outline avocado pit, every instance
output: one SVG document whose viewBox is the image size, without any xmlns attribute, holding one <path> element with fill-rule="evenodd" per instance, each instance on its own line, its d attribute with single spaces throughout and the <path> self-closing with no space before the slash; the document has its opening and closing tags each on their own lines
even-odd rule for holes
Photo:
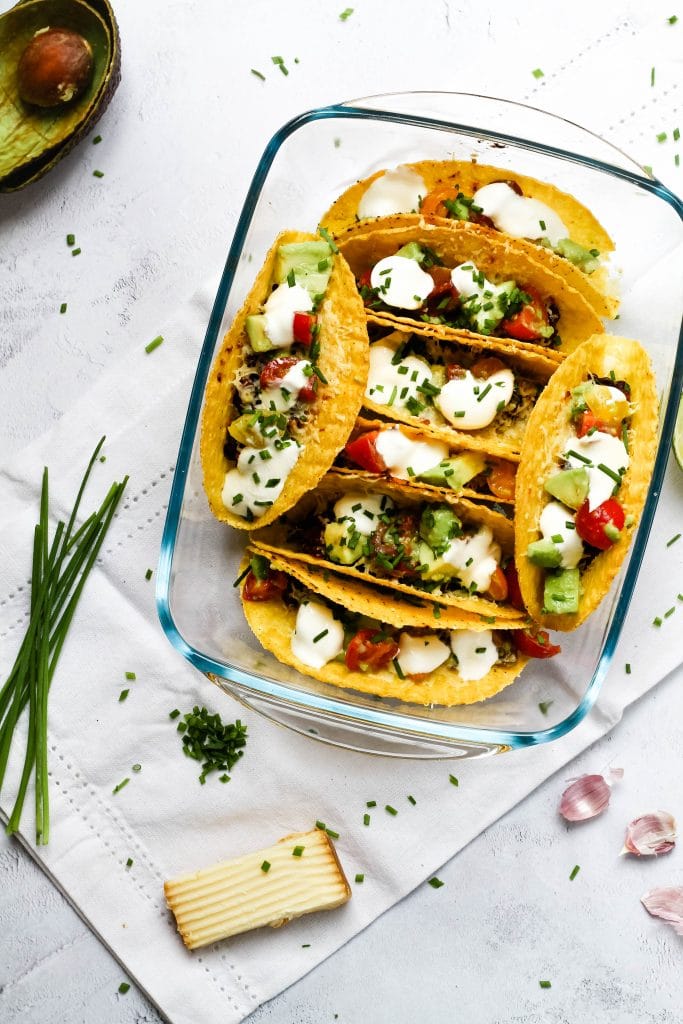
<svg viewBox="0 0 683 1024">
<path fill-rule="evenodd" d="M 67 29 L 50 27 L 37 31 L 23 52 L 18 63 L 18 88 L 21 99 L 30 104 L 43 108 L 53 108 L 67 104 L 81 95 L 89 84 L 93 69 L 93 53 L 89 42 L 77 32 Z"/>
</svg>

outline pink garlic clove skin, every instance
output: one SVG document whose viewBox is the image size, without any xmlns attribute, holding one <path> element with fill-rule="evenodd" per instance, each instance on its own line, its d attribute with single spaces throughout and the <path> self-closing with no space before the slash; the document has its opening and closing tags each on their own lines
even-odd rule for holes
<svg viewBox="0 0 683 1024">
<path fill-rule="evenodd" d="M 587 820 L 600 814 L 606 809 L 609 804 L 611 788 L 603 776 L 595 774 L 587 774 L 580 777 L 567 788 L 562 795 L 559 807 L 559 812 L 567 821 L 580 821 Z"/>
<path fill-rule="evenodd" d="M 622 853 L 629 853 L 639 856 L 654 856 L 670 852 L 675 847 L 676 831 L 676 824 L 674 818 L 667 812 L 658 811 L 639 817 L 629 824 Z"/>
<path fill-rule="evenodd" d="M 641 902 L 652 916 L 658 917 L 670 923 L 677 934 L 683 936 L 683 886 L 652 889 L 641 897 Z"/>
</svg>

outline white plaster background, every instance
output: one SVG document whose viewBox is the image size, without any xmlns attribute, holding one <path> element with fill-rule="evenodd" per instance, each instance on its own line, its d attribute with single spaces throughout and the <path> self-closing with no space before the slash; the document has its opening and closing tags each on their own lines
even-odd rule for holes
<svg viewBox="0 0 683 1024">
<path fill-rule="evenodd" d="M 675 3 L 530 3 L 526 4 L 360 0 L 347 23 L 338 21 L 344 3 L 201 0 L 117 0 L 124 55 L 122 85 L 100 124 L 101 145 L 83 144 L 42 182 L 21 194 L 0 197 L 0 458 L 15 452 L 58 419 L 105 368 L 155 336 L 165 313 L 221 268 L 246 188 L 267 139 L 280 124 L 306 108 L 359 95 L 410 89 L 464 90 L 521 99 L 559 112 L 599 132 L 653 168 L 675 190 L 682 188 L 672 143 L 657 144 L 656 133 L 676 127 L 661 118 L 680 90 L 683 18 Z M 680 1024 L 682 940 L 643 912 L 637 899 L 649 887 L 683 881 L 680 850 L 656 864 L 618 860 L 624 824 L 639 813 L 663 805 L 683 817 L 680 760 L 683 743 L 683 674 L 679 671 L 627 713 L 615 732 L 578 760 L 567 776 L 615 763 L 628 772 L 605 819 L 567 829 L 554 814 L 565 776 L 550 780 L 442 869 L 443 889 L 423 886 L 303 980 L 252 1016 L 255 1022 L 392 1021 L 462 1022 Z M 0 1017 L 4 1024 L 158 1021 L 157 1013 L 133 987 L 125 997 L 115 992 L 126 975 L 23 852 L 0 839 Z M 72 230 L 83 253 L 73 259 L 64 241 Z M 291 73 L 283 77 L 269 60 L 282 54 Z M 249 73 L 252 66 L 268 75 L 264 84 Z M 567 878 L 575 862 L 583 869 L 573 883 Z M 551 978 L 553 989 L 541 992 L 538 979 Z M 57 314 L 60 302 L 68 301 L 68 315 Z M 677 12 L 680 25 L 666 23 Z"/>
</svg>

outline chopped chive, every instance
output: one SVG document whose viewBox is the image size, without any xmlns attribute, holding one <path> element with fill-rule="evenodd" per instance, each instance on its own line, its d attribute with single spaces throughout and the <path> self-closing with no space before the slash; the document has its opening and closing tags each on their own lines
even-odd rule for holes
<svg viewBox="0 0 683 1024">
<path fill-rule="evenodd" d="M 243 571 L 233 583 L 233 587 L 236 588 L 243 581 L 250 571 L 250 566 L 247 566 Z"/>
<path fill-rule="evenodd" d="M 180 712 L 179 709 L 174 709 L 173 711 L 169 713 L 169 719 L 174 720 L 180 716 Z"/>
<path fill-rule="evenodd" d="M 153 574 L 153 570 L 151 568 L 147 568 L 145 575 L 145 579 L 148 581 L 151 580 Z"/>
<path fill-rule="evenodd" d="M 547 715 L 547 712 L 554 702 L 553 700 L 549 701 L 539 702 L 538 706 L 540 711 L 543 715 Z"/>
<path fill-rule="evenodd" d="M 392 659 L 392 663 L 394 666 L 396 673 L 401 680 L 405 679 L 405 675 L 403 671 L 397 658 Z"/>
<path fill-rule="evenodd" d="M 437 877 L 435 876 L 428 880 L 428 884 L 433 888 L 437 889 L 445 885 L 445 883 Z"/>
<path fill-rule="evenodd" d="M 670 16 L 667 20 L 670 25 L 673 25 L 677 23 L 678 19 L 679 18 L 676 15 Z"/>
<path fill-rule="evenodd" d="M 683 594 L 680 593 L 676 595 L 679 601 L 683 602 Z"/>
<path fill-rule="evenodd" d="M 679 128 L 675 128 L 673 131 L 672 136 L 674 141 L 678 142 L 680 138 L 680 132 Z"/>
<path fill-rule="evenodd" d="M 667 138 L 667 133 L 665 132 L 661 132 L 656 135 L 656 139 L 658 143 L 663 143 Z"/>
<path fill-rule="evenodd" d="M 283 75 L 288 76 L 289 72 L 281 56 L 271 56 L 272 63 L 276 65 L 282 73 Z"/>
<path fill-rule="evenodd" d="M 265 76 L 259 71 L 253 68 L 251 70 L 250 68 L 250 73 L 261 80 L 264 81 L 266 80 Z"/>
<path fill-rule="evenodd" d="M 678 541 L 681 537 L 681 533 L 679 533 L 675 535 L 667 542 L 666 546 L 669 547 L 671 546 Z"/>
<path fill-rule="evenodd" d="M 618 484 L 621 485 L 622 481 L 621 476 L 616 472 L 609 467 L 602 463 L 599 463 L 597 468 L 612 479 Z"/>
<path fill-rule="evenodd" d="M 128 856 L 126 863 L 126 867 L 129 868 L 133 866 L 134 862 L 132 858 Z"/>
<path fill-rule="evenodd" d="M 353 14 L 354 8 L 347 8 L 339 14 L 339 19 L 342 21 L 346 21 Z"/>
<path fill-rule="evenodd" d="M 318 365 L 313 365 L 312 370 L 314 374 L 318 377 L 323 384 L 328 384 L 328 381 L 326 377 L 323 372 Z"/>
<path fill-rule="evenodd" d="M 261 868 L 262 872 L 266 873 L 270 870 L 271 864 L 266 860 L 264 860 L 261 865 Z"/>
<path fill-rule="evenodd" d="M 300 858 L 303 854 L 304 850 L 304 846 L 297 845 L 293 848 L 292 852 L 292 856 Z"/>
<path fill-rule="evenodd" d="M 136 672 L 127 671 L 126 670 L 125 675 L 126 680 L 133 681 L 137 680 L 136 679 Z"/>
<path fill-rule="evenodd" d="M 364 881 L 364 874 L 362 873 L 357 873 L 355 876 L 355 882 L 359 884 L 363 883 Z"/>
<path fill-rule="evenodd" d="M 407 798 L 410 803 L 414 806 L 416 805 L 416 801 L 414 797 L 412 795 L 408 795 Z"/>
<path fill-rule="evenodd" d="M 326 825 L 323 821 L 317 820 L 315 824 L 318 829 L 322 831 L 326 831 Z"/>
<path fill-rule="evenodd" d="M 82 250 L 80 249 L 82 248 L 73 248 L 71 252 L 72 256 L 76 256 L 80 254 Z"/>
<path fill-rule="evenodd" d="M 139 773 L 142 769 L 142 768 L 141 764 L 137 763 L 133 765 L 131 770 L 136 773 Z"/>
<path fill-rule="evenodd" d="M 226 774 L 224 774 L 219 777 L 219 781 L 223 784 L 224 784 L 230 781 L 230 776 Z"/>
<path fill-rule="evenodd" d="M 580 870 L 579 864 L 575 865 L 570 874 L 569 879 L 571 882 L 575 879 L 578 874 Z"/>
<path fill-rule="evenodd" d="M 390 805 L 385 805 L 385 808 L 386 812 L 395 817 L 398 813 L 398 811 Z"/>
<path fill-rule="evenodd" d="M 317 643 L 317 642 L 325 637 L 329 633 L 329 629 L 326 628 L 313 638 L 313 643 Z"/>
<path fill-rule="evenodd" d="M 304 945 L 303 943 L 301 948 L 310 948 L 311 946 L 310 942 L 305 944 Z"/>
<path fill-rule="evenodd" d="M 553 986 L 551 986 L 551 982 L 548 980 L 540 980 L 539 983 L 540 988 L 545 989 L 549 989 Z"/>
<path fill-rule="evenodd" d="M 537 68 L 532 71 L 532 75 L 537 79 L 544 77 L 544 72 L 539 68 Z"/>
<path fill-rule="evenodd" d="M 145 351 L 148 355 L 150 353 L 160 346 L 164 342 L 163 336 L 160 335 L 156 337 L 145 346 Z"/>
<path fill-rule="evenodd" d="M 338 247 L 329 233 L 325 227 L 319 225 L 318 232 L 322 238 L 327 242 L 331 249 L 333 253 L 337 254 L 339 251 Z"/>
<path fill-rule="evenodd" d="M 579 453 L 571 449 L 567 449 L 566 456 L 575 458 L 587 465 L 592 466 L 592 461 Z"/>
<path fill-rule="evenodd" d="M 631 664 L 626 662 L 625 666 L 625 670 L 626 674 L 630 675 L 631 673 Z"/>
<path fill-rule="evenodd" d="M 656 627 L 661 627 L 662 623 L 663 620 L 659 617 L 655 617 L 652 624 Z"/>
<path fill-rule="evenodd" d="M 125 689 L 121 691 L 119 696 L 118 701 L 121 702 L 125 701 L 129 693 L 129 689 Z"/>
<path fill-rule="evenodd" d="M 654 65 L 651 69 L 650 78 L 650 83 L 651 87 L 655 85 L 655 68 Z"/>
<path fill-rule="evenodd" d="M 675 607 L 672 607 L 666 611 L 663 618 L 667 618 L 671 616 L 675 611 Z"/>
<path fill-rule="evenodd" d="M 93 138 L 92 142 L 93 146 L 99 144 L 102 140 L 102 136 L 98 134 L 98 135 Z"/>
<path fill-rule="evenodd" d="M 366 806 L 369 808 L 373 808 L 377 806 L 377 802 L 375 800 L 371 800 L 366 802 Z"/>
<path fill-rule="evenodd" d="M 340 836 L 340 834 L 332 829 L 326 828 L 325 831 L 328 836 L 333 839 L 338 839 Z"/>
<path fill-rule="evenodd" d="M 491 391 L 493 385 L 489 382 L 481 393 L 477 397 L 477 402 L 481 402 L 486 395 Z"/>
<path fill-rule="evenodd" d="M 60 305 L 59 313 L 62 314 L 66 313 L 67 309 L 67 304 L 68 303 L 64 302 Z"/>
<path fill-rule="evenodd" d="M 130 989 L 130 984 L 126 982 L 122 982 L 119 986 L 118 991 L 121 994 L 126 994 Z"/>
<path fill-rule="evenodd" d="M 71 233 L 68 233 L 66 237 L 66 242 L 67 246 L 71 247 L 75 245 L 75 234 Z"/>
<path fill-rule="evenodd" d="M 680 166 L 680 156 L 677 152 L 674 156 L 674 161 L 676 167 Z"/>
<path fill-rule="evenodd" d="M 365 813 L 363 817 L 363 822 L 364 826 L 368 826 L 370 825 L 371 817 L 369 814 Z"/>
<path fill-rule="evenodd" d="M 451 784 L 457 787 L 459 786 L 459 781 L 457 777 L 452 774 L 449 775 L 449 780 Z"/>
<path fill-rule="evenodd" d="M 119 792 L 129 783 L 130 779 L 129 777 L 125 777 L 119 784 L 115 786 L 112 792 L 113 794 L 117 794 Z"/>
<path fill-rule="evenodd" d="M 103 178 L 105 173 L 100 170 L 97 169 L 92 171 L 93 175 L 97 178 Z"/>
</svg>

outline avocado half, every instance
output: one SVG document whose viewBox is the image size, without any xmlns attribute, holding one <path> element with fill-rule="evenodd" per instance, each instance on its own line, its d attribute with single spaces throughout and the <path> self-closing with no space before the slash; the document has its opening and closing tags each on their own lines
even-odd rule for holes
<svg viewBox="0 0 683 1024">
<path fill-rule="evenodd" d="M 0 17 L 0 191 L 11 193 L 41 178 L 89 132 L 102 115 L 119 83 L 121 60 L 119 31 L 109 0 L 23 0 Z M 17 70 L 21 54 L 36 32 L 47 27 L 72 29 L 87 40 L 93 52 L 93 71 L 90 83 L 81 96 L 63 107 L 44 109 L 25 103 L 19 96 Z"/>
</svg>

